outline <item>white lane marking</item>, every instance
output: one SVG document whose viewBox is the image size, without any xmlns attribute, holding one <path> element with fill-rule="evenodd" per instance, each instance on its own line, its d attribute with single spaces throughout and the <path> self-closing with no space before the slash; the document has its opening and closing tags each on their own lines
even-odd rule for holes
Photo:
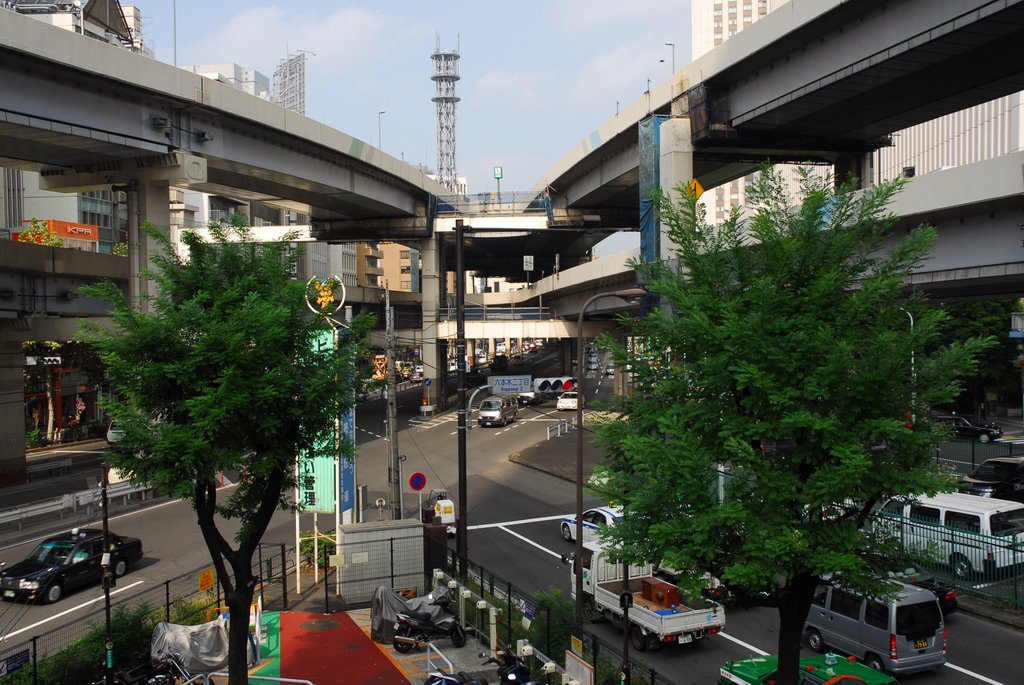
<svg viewBox="0 0 1024 685">
<path fill-rule="evenodd" d="M 518 538 L 527 543 L 544 552 L 557 558 L 561 558 L 561 555 L 556 553 L 529 539 L 524 536 L 509 529 L 504 526 L 498 526 L 499 529 L 513 536 Z"/>
<path fill-rule="evenodd" d="M 973 672 L 948 662 L 946 662 L 945 666 L 965 675 L 969 676 L 991 685 L 1004 685 L 1003 683 Z"/>
<path fill-rule="evenodd" d="M 550 516 L 501 522 L 485 524 L 477 524 L 466 527 L 469 530 L 474 530 L 492 528 L 499 528 L 507 526 L 518 525 L 563 519 L 565 515 Z"/>
<path fill-rule="evenodd" d="M 768 653 L 757 648 L 724 632 L 720 632 L 719 635 L 751 651 L 752 652 L 761 656 L 766 656 Z"/>
<path fill-rule="evenodd" d="M 6 640 L 19 634 L 32 629 L 83 608 L 87 606 L 104 600 L 104 596 L 100 596 L 59 613 L 33 624 L 9 633 L 1 638 L 0 636 L 0 641 Z M 112 592 L 109 594 L 114 595 L 144 583 L 145 581 L 140 580 Z"/>
</svg>

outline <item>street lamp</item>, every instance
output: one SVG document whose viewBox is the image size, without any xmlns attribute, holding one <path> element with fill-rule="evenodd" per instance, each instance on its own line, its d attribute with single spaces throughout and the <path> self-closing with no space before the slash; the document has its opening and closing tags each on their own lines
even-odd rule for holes
<svg viewBox="0 0 1024 685">
<path fill-rule="evenodd" d="M 577 382 L 576 449 L 576 523 L 575 556 L 574 564 L 579 564 L 575 577 L 575 625 L 577 634 L 582 633 L 583 615 L 582 561 L 583 557 L 583 445 L 583 396 L 579 382 Z M 647 291 L 642 288 L 636 287 L 613 292 L 599 293 L 589 298 L 581 307 L 578 315 L 577 328 L 577 368 L 578 378 L 582 379 L 581 369 L 584 350 L 583 322 L 586 310 L 595 301 L 602 298 L 613 297 L 632 299 L 647 296 Z"/>
<path fill-rule="evenodd" d="M 665 45 L 671 47 L 671 55 L 672 55 L 671 59 L 672 73 L 674 74 L 676 69 L 675 68 L 675 44 L 671 42 L 665 42 Z"/>
<path fill-rule="evenodd" d="M 378 150 L 382 150 L 381 145 L 381 119 L 382 115 L 386 113 L 385 109 L 378 112 Z"/>
</svg>

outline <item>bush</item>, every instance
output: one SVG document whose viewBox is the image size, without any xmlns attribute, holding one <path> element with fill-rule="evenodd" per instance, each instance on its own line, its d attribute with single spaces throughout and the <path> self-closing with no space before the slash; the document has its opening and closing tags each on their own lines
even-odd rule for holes
<svg viewBox="0 0 1024 685">
<path fill-rule="evenodd" d="M 332 540 L 324 536 L 334 536 L 334 529 L 327 531 L 321 531 L 319 539 L 317 543 L 318 547 L 318 566 L 323 567 L 327 566 L 329 556 L 335 554 L 335 544 Z M 314 547 L 313 532 L 308 530 L 301 533 L 300 556 L 303 565 L 309 566 L 313 565 Z"/>
</svg>

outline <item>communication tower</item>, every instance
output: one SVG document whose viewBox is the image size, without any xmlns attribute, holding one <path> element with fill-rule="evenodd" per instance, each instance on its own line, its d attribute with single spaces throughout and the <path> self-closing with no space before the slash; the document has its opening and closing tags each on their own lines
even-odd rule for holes
<svg viewBox="0 0 1024 685">
<path fill-rule="evenodd" d="M 455 94 L 456 83 L 459 79 L 458 67 L 459 51 L 442 51 L 440 47 L 440 39 L 438 35 L 436 48 L 432 56 L 434 67 L 432 79 L 436 84 L 436 95 L 431 99 L 436 105 L 437 158 L 436 169 L 438 182 L 453 192 L 457 190 L 456 156 L 456 104 L 460 99 Z"/>
</svg>

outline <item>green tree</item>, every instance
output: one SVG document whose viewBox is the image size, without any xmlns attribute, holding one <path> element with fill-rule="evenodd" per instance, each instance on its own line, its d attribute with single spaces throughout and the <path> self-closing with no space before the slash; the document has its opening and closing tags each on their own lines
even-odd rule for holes
<svg viewBox="0 0 1024 685">
<path fill-rule="evenodd" d="M 51 247 L 63 247 L 63 239 L 49 231 L 49 227 L 47 222 L 33 217 L 30 222 L 30 225 L 19 232 L 18 238 L 19 242 L 29 242 Z"/>
<path fill-rule="evenodd" d="M 334 417 L 351 405 L 354 365 L 373 317 L 358 316 L 342 336 L 337 352 L 315 343 L 332 330 L 322 317 L 313 316 L 307 308 L 305 286 L 290 279 L 294 259 L 286 243 L 260 244 L 236 217 L 232 226 L 210 225 L 210 243 L 192 231 L 183 234 L 189 260 L 176 257 L 167 237 L 149 225 L 144 228 L 163 251 L 145 275 L 157 284 L 157 294 L 147 301 L 151 312 L 137 311 L 116 285 L 108 282 L 81 289 L 111 305 L 112 329 L 89 326 L 84 330 L 107 365 L 116 394 L 106 408 L 125 430 L 124 449 L 110 456 L 110 462 L 133 478 L 191 502 L 230 609 L 229 664 L 231 685 L 245 684 L 249 608 L 254 594 L 253 555 L 276 509 L 289 509 L 297 457 L 333 439 Z M 241 482 L 230 491 L 217 491 L 219 472 L 243 471 Z M 233 546 L 218 527 L 219 519 L 240 522 Z"/>
<path fill-rule="evenodd" d="M 600 429 L 600 440 L 608 455 L 599 482 L 604 495 L 626 507 L 624 520 L 606 531 L 617 554 L 632 561 L 653 561 L 688 572 L 687 584 L 694 587 L 708 570 L 738 592 L 779 610 L 779 685 L 796 684 L 802 627 L 815 587 L 825 574 L 838 573 L 848 586 L 883 594 L 894 591 L 871 570 L 896 552 L 894 541 L 863 527 L 873 506 L 886 498 L 934 492 L 947 486 L 947 478 L 932 461 L 935 436 L 925 409 L 956 395 L 958 379 L 974 370 L 974 358 L 989 342 L 981 338 L 933 346 L 944 312 L 903 291 L 904 277 L 926 258 L 935 237 L 932 227 L 919 227 L 881 253 L 890 223 L 885 207 L 900 185 L 887 183 L 855 194 L 850 183 L 834 192 L 830 183 L 802 175 L 802 203 L 791 203 L 776 172 L 767 166 L 749 191 L 749 218 L 736 213 L 722 227 L 707 226 L 695 200 L 681 185 L 678 205 L 661 200 L 661 221 L 676 249 L 677 263 L 635 264 L 661 303 L 644 317 L 623 323 L 648 352 L 643 363 L 623 349 L 616 350 L 619 363 L 632 363 L 636 392 L 621 401 L 621 416 Z M 911 331 L 907 311 L 915 317 Z"/>
</svg>

